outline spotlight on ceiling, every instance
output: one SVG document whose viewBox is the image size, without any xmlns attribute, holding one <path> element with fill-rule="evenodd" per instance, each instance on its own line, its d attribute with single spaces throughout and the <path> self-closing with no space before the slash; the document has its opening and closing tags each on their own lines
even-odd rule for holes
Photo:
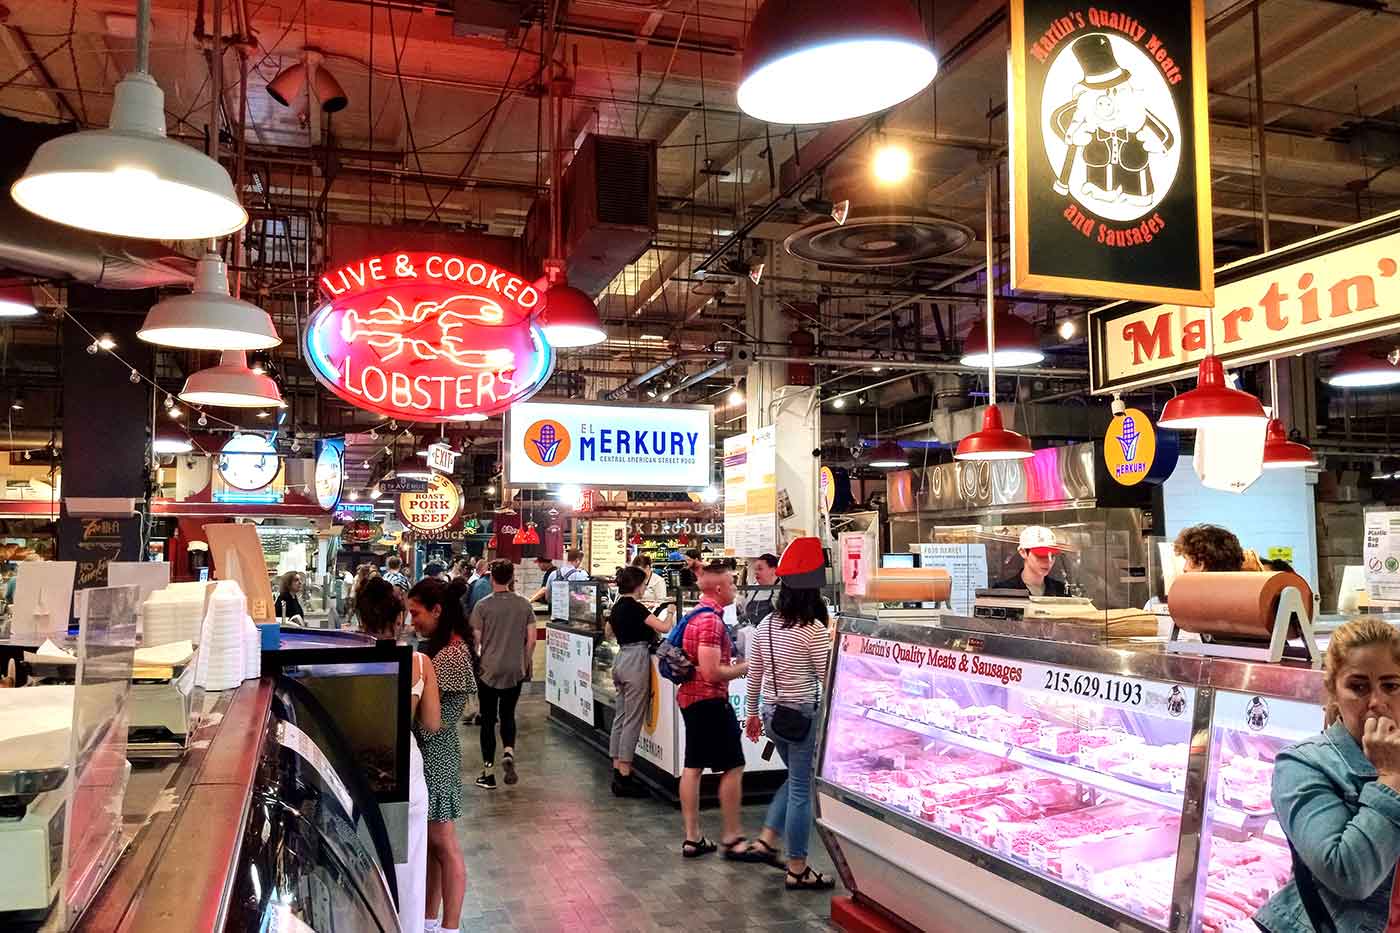
<svg viewBox="0 0 1400 933">
<path fill-rule="evenodd" d="M 908 149 L 900 145 L 887 143 L 882 145 L 876 150 L 872 163 L 872 171 L 877 182 L 886 186 L 899 184 L 906 180 L 912 172 L 912 157 Z"/>
</svg>

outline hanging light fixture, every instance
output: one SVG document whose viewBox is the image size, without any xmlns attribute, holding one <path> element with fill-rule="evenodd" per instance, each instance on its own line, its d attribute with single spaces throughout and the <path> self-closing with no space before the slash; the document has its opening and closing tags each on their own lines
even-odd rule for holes
<svg viewBox="0 0 1400 933">
<path fill-rule="evenodd" d="M 988 373 L 989 396 L 981 430 L 964 437 L 958 444 L 953 457 L 959 460 L 1017 460 L 1033 457 L 1030 439 L 1024 435 L 1005 429 L 1000 411 L 997 405 L 998 316 L 995 312 L 995 254 L 993 230 L 995 173 L 1000 170 L 994 163 L 984 184 L 986 261 L 986 287 L 985 344 Z"/>
<path fill-rule="evenodd" d="M 0 288 L 0 318 L 18 318 L 31 317 L 38 314 L 38 310 L 33 301 L 33 290 L 28 286 L 21 286 L 17 285 Z"/>
<path fill-rule="evenodd" d="M 188 453 L 193 450 L 193 444 L 188 434 L 177 426 L 162 425 L 157 430 L 152 445 L 153 451 L 158 454 L 179 454 Z"/>
<path fill-rule="evenodd" d="M 315 101 L 325 113 L 336 113 L 348 106 L 348 97 L 339 81 L 323 66 L 319 51 L 308 49 L 306 62 L 299 62 L 282 69 L 267 86 L 268 95 L 284 107 L 291 107 L 306 86 L 308 70 L 312 73 L 311 88 Z"/>
<path fill-rule="evenodd" d="M 547 340 L 555 347 L 568 348 L 594 345 L 607 339 L 595 304 L 583 291 L 569 285 L 563 274 L 562 263 L 557 276 L 545 294 L 540 322 Z"/>
<path fill-rule="evenodd" d="M 755 15 L 745 40 L 737 102 L 741 110 L 757 119 L 776 124 L 808 124 L 843 120 L 887 109 L 921 92 L 936 75 L 937 61 L 918 13 L 909 0 L 868 0 L 855 4 L 834 4 L 820 0 L 767 0 Z"/>
<path fill-rule="evenodd" d="M 228 173 L 216 160 L 188 146 L 166 139 L 163 91 L 148 73 L 150 0 L 138 0 L 136 68 L 116 85 L 108 129 L 76 131 L 50 140 L 39 147 L 22 176 L 11 186 L 11 195 L 23 208 L 50 221 L 94 232 L 145 239 L 186 240 L 217 238 L 245 227 L 249 217 L 239 202 Z"/>
<path fill-rule="evenodd" d="M 1034 327 L 1002 305 L 997 307 L 995 315 L 996 351 L 995 365 L 999 368 L 1010 368 L 1035 364 L 1044 359 Z M 985 324 L 972 328 L 964 342 L 962 365 L 984 367 L 993 362 L 988 352 L 987 330 Z"/>
<path fill-rule="evenodd" d="M 1263 462 L 1263 469 L 1305 468 L 1318 466 L 1317 460 L 1310 448 L 1301 443 L 1290 440 L 1280 420 L 1275 418 L 1269 421 L 1266 431 Z"/>
<path fill-rule="evenodd" d="M 179 397 L 188 404 L 199 406 L 209 405 L 230 407 L 261 408 L 270 405 L 283 406 L 283 399 L 275 381 L 266 375 L 257 375 L 248 368 L 244 351 L 238 350 L 226 350 L 221 355 L 219 364 L 196 372 L 187 378 Z"/>
<path fill-rule="evenodd" d="M 208 252 L 197 262 L 194 289 L 190 294 L 172 296 L 158 303 L 150 309 L 138 334 L 139 339 L 160 345 L 185 349 L 231 350 L 263 350 L 279 345 L 282 341 L 269 315 L 258 306 L 230 296 L 225 263 L 217 253 Z"/>
<path fill-rule="evenodd" d="M 563 128 L 562 93 L 566 82 L 554 74 L 555 63 L 552 56 L 546 66 L 549 94 L 546 111 L 548 119 L 546 138 L 549 142 L 551 182 L 549 196 L 550 222 L 550 257 L 543 263 L 549 286 L 544 294 L 539 321 L 545 336 L 551 345 L 562 348 L 583 347 L 600 343 L 607 338 L 597 308 L 591 298 L 580 290 L 568 285 L 563 256 L 562 179 L 562 132 Z M 553 18 L 547 22 L 545 48 L 555 49 Z"/>
<path fill-rule="evenodd" d="M 1375 388 L 1395 386 L 1400 383 L 1400 356 L 1390 347 L 1380 341 L 1368 341 L 1343 347 L 1336 357 L 1331 375 L 1326 380 L 1330 386 L 1341 388 Z"/>
<path fill-rule="evenodd" d="M 870 453 L 867 460 L 869 466 L 882 469 L 906 469 L 909 465 L 908 455 L 900 445 L 892 439 L 888 439 L 878 444 Z"/>
<path fill-rule="evenodd" d="M 1254 422 L 1268 420 L 1258 398 L 1249 393 L 1227 386 L 1222 361 L 1214 355 L 1207 355 L 1199 363 L 1197 387 L 1176 396 L 1167 403 L 1158 422 L 1158 427 L 1173 430 L 1197 430 L 1203 427 L 1236 424 L 1241 427 L 1252 426 Z"/>
</svg>

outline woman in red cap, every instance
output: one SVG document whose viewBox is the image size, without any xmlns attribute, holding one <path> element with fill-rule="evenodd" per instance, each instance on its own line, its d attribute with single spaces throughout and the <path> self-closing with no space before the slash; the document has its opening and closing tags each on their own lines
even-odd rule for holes
<svg viewBox="0 0 1400 933">
<path fill-rule="evenodd" d="M 788 890 L 831 890 L 835 882 L 808 866 L 807 858 L 812 812 L 812 780 L 815 763 L 816 715 L 831 646 L 827 629 L 828 613 L 820 591 L 826 580 L 826 557 L 817 537 L 803 537 L 790 542 L 778 563 L 777 575 L 781 583 L 775 611 L 760 623 L 750 640 L 746 733 L 755 742 L 763 732 L 769 736 L 788 769 L 788 777 L 770 804 L 761 834 L 748 850 L 752 855 L 782 868 L 779 847 L 784 837 L 788 848 L 786 886 Z"/>
</svg>

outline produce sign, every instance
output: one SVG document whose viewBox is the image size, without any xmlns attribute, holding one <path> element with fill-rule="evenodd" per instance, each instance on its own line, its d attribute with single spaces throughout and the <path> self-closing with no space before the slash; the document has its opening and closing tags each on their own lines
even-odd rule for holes
<svg viewBox="0 0 1400 933">
<path fill-rule="evenodd" d="M 399 518 L 410 531 L 422 534 L 427 534 L 448 530 L 459 521 L 462 505 L 461 492 L 453 481 L 444 475 L 436 474 L 428 481 L 426 490 L 421 492 L 408 492 L 400 494 L 398 500 Z"/>
<path fill-rule="evenodd" d="M 554 353 L 531 317 L 541 308 L 541 294 L 521 277 L 482 261 L 454 255 L 404 252 L 387 254 L 349 264 L 321 276 L 320 287 L 329 300 L 312 314 L 306 330 L 307 358 L 317 379 L 343 400 L 377 414 L 406 421 L 442 422 L 498 413 L 535 393 L 551 374 Z"/>
<path fill-rule="evenodd" d="M 1213 278 L 1203 1 L 1119 0 L 1109 6 L 1067 5 L 1059 0 L 1011 0 L 1013 268 L 1015 287 L 1093 296 L 1211 305 Z"/>
<path fill-rule="evenodd" d="M 1175 304 L 1118 303 L 1090 311 L 1088 328 L 1091 392 L 1105 393 L 1161 383 L 1193 375 L 1208 346 L 1207 328 L 1212 328 L 1213 352 L 1231 367 L 1368 338 L 1400 329 L 1400 212 L 1395 212 L 1219 268 L 1214 308 L 1183 307 Z"/>
<path fill-rule="evenodd" d="M 920 669 L 927 668 L 964 679 L 1021 690 L 1080 697 L 1103 706 L 1142 711 L 1189 721 L 1195 698 L 1195 688 L 1129 677 L 1120 677 L 1016 660 L 1005 659 L 979 653 L 929 647 L 847 634 L 843 638 L 841 652 L 873 657 Z"/>
</svg>

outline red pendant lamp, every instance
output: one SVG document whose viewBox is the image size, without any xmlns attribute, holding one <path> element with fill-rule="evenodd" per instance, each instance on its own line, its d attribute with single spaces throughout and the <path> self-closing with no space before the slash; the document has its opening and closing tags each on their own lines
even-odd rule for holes
<svg viewBox="0 0 1400 933">
<path fill-rule="evenodd" d="M 1003 306 L 998 306 L 996 312 L 995 332 L 996 338 L 995 363 L 997 367 L 1010 368 L 1038 363 L 1044 359 L 1034 327 L 1026 320 L 1015 315 Z M 983 367 L 994 361 L 987 348 L 986 327 L 974 327 L 965 339 L 961 361 L 964 365 Z"/>
<path fill-rule="evenodd" d="M 1319 463 L 1310 448 L 1303 444 L 1290 440 L 1280 420 L 1275 418 L 1269 421 L 1266 432 L 1263 462 L 1263 469 L 1280 469 L 1316 467 Z"/>
<path fill-rule="evenodd" d="M 994 403 L 985 409 L 982 429 L 963 438 L 957 446 L 954 457 L 959 460 L 1018 460 L 1033 457 L 1033 452 L 1029 438 L 1019 433 L 1005 429 L 999 409 Z"/>
<path fill-rule="evenodd" d="M 1331 374 L 1327 379 L 1328 384 L 1334 387 L 1359 389 L 1387 387 L 1400 384 L 1400 365 L 1392 361 L 1393 348 L 1379 341 L 1367 341 L 1343 347 L 1337 356 Z"/>
<path fill-rule="evenodd" d="M 1174 397 L 1164 408 L 1157 427 L 1174 430 L 1197 430 L 1204 427 L 1237 424 L 1244 427 L 1246 423 L 1266 420 L 1267 416 L 1258 398 L 1252 394 L 1227 386 L 1222 361 L 1214 355 L 1207 355 L 1199 365 L 1197 387 Z"/>
<path fill-rule="evenodd" d="M 955 459 L 978 461 L 1027 459 L 1033 456 L 1030 439 L 1024 435 L 1005 429 L 996 396 L 997 342 L 995 304 L 995 251 L 992 225 L 995 207 L 994 194 L 997 168 L 994 164 L 985 182 L 986 244 L 986 287 L 987 291 L 986 346 L 988 353 L 989 403 L 984 413 L 982 429 L 963 438 L 959 443 L 954 454 Z"/>
<path fill-rule="evenodd" d="M 908 455 L 898 443 L 891 439 L 887 439 L 874 447 L 868 457 L 867 462 L 869 466 L 881 469 L 906 469 L 910 466 Z"/>
</svg>

